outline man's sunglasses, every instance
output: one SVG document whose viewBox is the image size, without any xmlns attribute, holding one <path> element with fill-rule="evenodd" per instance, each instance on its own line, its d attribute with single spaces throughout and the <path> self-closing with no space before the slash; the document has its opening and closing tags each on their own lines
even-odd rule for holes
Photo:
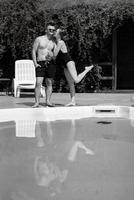
<svg viewBox="0 0 134 200">
<path fill-rule="evenodd" d="M 57 29 L 48 29 L 48 31 L 53 32 L 57 31 L 55 30 Z"/>
</svg>

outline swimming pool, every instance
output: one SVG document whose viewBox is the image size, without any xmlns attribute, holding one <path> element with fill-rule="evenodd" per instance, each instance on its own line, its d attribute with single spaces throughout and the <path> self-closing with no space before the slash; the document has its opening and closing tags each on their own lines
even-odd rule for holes
<svg viewBox="0 0 134 200">
<path fill-rule="evenodd" d="M 45 200 L 49 199 L 66 200 L 70 199 L 85 200 L 89 199 L 94 200 L 103 200 L 107 199 L 111 200 L 115 199 L 119 200 L 134 199 L 134 161 L 133 157 L 134 151 L 134 114 L 133 107 L 101 106 L 89 106 L 65 108 L 27 109 L 1 109 L 0 114 L 0 190 L 0 200 Z"/>
</svg>

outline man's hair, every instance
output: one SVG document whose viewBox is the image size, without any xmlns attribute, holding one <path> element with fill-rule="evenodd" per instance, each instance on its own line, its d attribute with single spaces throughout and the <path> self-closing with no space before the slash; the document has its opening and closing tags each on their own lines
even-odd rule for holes
<svg viewBox="0 0 134 200">
<path fill-rule="evenodd" d="M 46 23 L 46 27 L 51 26 L 56 26 L 55 22 L 54 21 L 50 21 Z"/>
</svg>

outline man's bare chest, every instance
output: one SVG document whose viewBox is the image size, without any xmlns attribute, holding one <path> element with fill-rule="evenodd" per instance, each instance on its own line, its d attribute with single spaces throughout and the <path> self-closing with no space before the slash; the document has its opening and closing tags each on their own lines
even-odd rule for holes
<svg viewBox="0 0 134 200">
<path fill-rule="evenodd" d="M 45 49 L 52 50 L 54 48 L 54 44 L 51 40 L 41 39 L 39 43 L 39 49 Z"/>
</svg>

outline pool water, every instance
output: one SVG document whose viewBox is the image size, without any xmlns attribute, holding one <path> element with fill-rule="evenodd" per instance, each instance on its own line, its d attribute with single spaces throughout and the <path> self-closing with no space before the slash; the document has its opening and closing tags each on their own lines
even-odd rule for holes
<svg viewBox="0 0 134 200">
<path fill-rule="evenodd" d="M 19 120 L 0 123 L 0 200 L 49 200 L 53 199 L 60 200 L 125 200 L 134 200 L 134 130 L 133 123 L 130 119 L 116 118 L 86 118 L 88 119 L 57 121 L 48 122 L 32 120 Z"/>
</svg>

